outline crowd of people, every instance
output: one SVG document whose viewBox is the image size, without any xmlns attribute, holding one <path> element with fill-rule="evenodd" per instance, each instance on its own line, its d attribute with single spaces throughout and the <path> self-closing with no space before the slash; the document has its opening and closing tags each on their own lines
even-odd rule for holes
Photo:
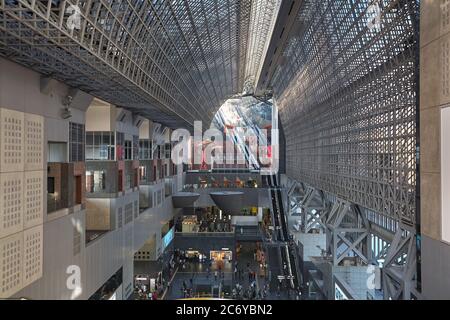
<svg viewBox="0 0 450 320">
<path fill-rule="evenodd" d="M 246 290 L 241 284 L 237 283 L 236 284 L 232 291 L 232 299 L 245 300 L 263 300 L 268 298 L 269 289 L 269 285 L 268 283 L 263 286 L 263 288 L 258 288 L 256 284 L 256 281 L 252 281 Z"/>
<path fill-rule="evenodd" d="M 147 281 L 135 281 L 135 286 L 134 291 L 136 299 L 141 300 L 157 300 L 163 297 L 165 291 L 170 289 L 170 280 L 175 272 L 176 272 L 176 268 L 180 266 L 181 259 L 179 249 L 169 253 L 167 260 L 163 261 L 162 272 L 154 285 L 154 288 L 150 288 Z M 139 276 L 136 277 L 138 280 Z"/>
<path fill-rule="evenodd" d="M 199 232 L 231 232 L 231 222 L 230 218 L 226 215 L 221 216 L 221 215 L 214 211 L 214 209 L 210 210 L 203 210 L 199 215 Z"/>
<path fill-rule="evenodd" d="M 145 285 L 136 285 L 134 291 L 137 298 L 137 300 L 158 300 L 158 289 L 152 292 L 147 289 L 149 288 Z"/>
<path fill-rule="evenodd" d="M 206 209 L 201 211 L 196 212 L 197 219 L 198 221 L 197 225 L 192 229 L 196 232 L 231 232 L 233 231 L 230 217 L 225 215 L 221 216 L 216 212 L 212 212 Z M 179 217 L 176 222 L 176 232 L 182 232 L 183 226 L 182 227 L 184 217 Z"/>
</svg>

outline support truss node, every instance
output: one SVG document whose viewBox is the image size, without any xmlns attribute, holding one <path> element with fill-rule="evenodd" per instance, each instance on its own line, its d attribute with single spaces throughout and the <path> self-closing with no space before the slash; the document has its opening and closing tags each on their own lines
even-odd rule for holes
<svg viewBox="0 0 450 320">
<path fill-rule="evenodd" d="M 327 234 L 327 250 L 333 259 L 333 265 L 337 266 L 342 264 L 343 260 L 348 257 L 358 257 L 360 263 L 369 264 L 368 254 L 370 227 L 368 220 L 361 212 L 358 207 L 345 200 L 337 199 L 332 208 L 326 220 Z"/>
<path fill-rule="evenodd" d="M 421 295 L 416 289 L 417 266 L 416 261 L 416 246 L 417 246 L 415 229 L 405 224 L 400 224 L 396 234 L 388 250 L 383 267 L 383 277 L 384 299 L 400 300 L 420 299 Z"/>
</svg>

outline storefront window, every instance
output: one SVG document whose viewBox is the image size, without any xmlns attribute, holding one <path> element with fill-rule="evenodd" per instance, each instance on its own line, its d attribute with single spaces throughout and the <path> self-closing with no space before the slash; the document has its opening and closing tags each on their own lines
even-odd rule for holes
<svg viewBox="0 0 450 320">
<path fill-rule="evenodd" d="M 170 159 L 171 157 L 171 144 L 165 144 L 165 159 Z"/>
<path fill-rule="evenodd" d="M 90 193 L 101 192 L 105 190 L 106 190 L 106 172 L 104 171 L 87 171 L 86 174 L 86 192 Z"/>
<path fill-rule="evenodd" d="M 121 161 L 124 160 L 125 154 L 125 148 L 124 150 L 125 142 L 125 134 L 121 132 L 117 132 L 117 142 L 116 146 L 117 152 L 117 161 Z"/>
<path fill-rule="evenodd" d="M 114 140 L 115 140 L 113 132 L 86 132 L 86 160 L 114 160 L 114 156 L 115 148 Z"/>
<path fill-rule="evenodd" d="M 128 140 L 125 140 L 125 151 L 124 149 L 125 156 L 124 160 L 132 160 L 132 141 Z"/>
<path fill-rule="evenodd" d="M 69 162 L 81 162 L 85 161 L 84 156 L 85 158 L 85 127 L 83 124 L 79 124 L 70 122 L 69 125 Z"/>
<path fill-rule="evenodd" d="M 132 188 L 132 176 L 131 174 L 127 174 L 126 177 L 126 189 L 128 189 Z"/>
<path fill-rule="evenodd" d="M 142 182 L 147 182 L 147 168 L 144 166 L 140 166 L 139 169 L 139 180 Z"/>
<path fill-rule="evenodd" d="M 133 160 L 138 160 L 139 158 L 139 136 L 133 136 Z"/>
<path fill-rule="evenodd" d="M 147 139 L 141 139 L 139 142 L 139 159 L 142 160 L 148 160 L 152 159 L 152 141 Z"/>
</svg>

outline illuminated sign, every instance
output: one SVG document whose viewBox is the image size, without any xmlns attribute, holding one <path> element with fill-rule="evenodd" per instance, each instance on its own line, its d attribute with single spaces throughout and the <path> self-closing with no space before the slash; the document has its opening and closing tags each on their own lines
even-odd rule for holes
<svg viewBox="0 0 450 320">
<path fill-rule="evenodd" d="M 163 237 L 162 241 L 161 252 L 165 252 L 164 251 L 170 244 L 174 238 L 175 231 L 174 233 L 175 228 L 173 227 L 174 228 L 170 229 L 168 233 Z"/>
</svg>

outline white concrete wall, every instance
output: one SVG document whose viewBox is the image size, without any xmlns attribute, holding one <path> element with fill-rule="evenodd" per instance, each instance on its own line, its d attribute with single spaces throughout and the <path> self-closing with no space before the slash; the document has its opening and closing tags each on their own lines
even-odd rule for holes
<svg viewBox="0 0 450 320">
<path fill-rule="evenodd" d="M 114 209 L 111 206 L 112 199 L 91 199 L 87 198 L 86 201 L 86 213 L 87 211 L 86 220 L 86 229 L 89 230 L 101 231 L 102 230 L 109 230 L 113 226 L 111 223 L 111 211 Z"/>
<path fill-rule="evenodd" d="M 132 140 L 133 135 L 135 136 L 139 136 L 139 128 L 136 127 L 133 121 L 133 117 L 131 112 L 123 109 L 117 108 L 116 121 L 116 130 L 125 134 L 125 139 L 128 140 Z M 126 116 L 123 121 L 119 121 L 118 117 L 119 118 L 121 114 L 125 114 Z"/>
<path fill-rule="evenodd" d="M 119 228 L 115 223 L 117 228 L 85 246 L 86 211 L 81 211 L 68 215 L 67 211 L 59 215 L 46 215 L 46 200 L 43 207 L 42 242 L 42 276 L 24 288 L 12 294 L 12 297 L 26 297 L 32 299 L 87 299 L 97 290 L 116 272 L 123 266 L 124 275 L 123 291 L 128 293 L 132 290 L 133 268 L 133 256 L 136 251 L 143 246 L 146 240 L 155 234 L 160 234 L 161 226 L 171 218 L 175 211 L 172 206 L 171 198 L 163 199 L 163 203 L 142 213 L 130 223 Z M 0 107 L 27 113 L 44 116 L 45 130 L 45 136 L 44 140 L 45 148 L 42 160 L 44 169 L 46 163 L 47 141 L 68 141 L 68 128 L 69 120 L 61 119 L 61 111 L 64 107 L 61 102 L 63 98 L 68 92 L 70 88 L 60 83 L 55 84 L 49 94 L 43 94 L 40 90 L 40 75 L 23 67 L 0 58 Z M 67 274 L 71 267 L 80 268 L 80 291 L 71 289 L 67 284 L 71 282 L 73 274 Z M 113 201 L 116 216 L 118 207 L 137 199 L 139 193 L 135 192 Z M 71 121 L 84 124 L 85 118 L 84 111 L 73 108 Z M 138 129 L 134 127 L 129 133 L 138 135 Z M 42 188 L 46 191 L 46 174 Z M 165 185 L 161 184 L 155 188 L 163 189 Z M 122 218 L 125 214 L 123 209 Z"/>
<path fill-rule="evenodd" d="M 44 225 L 44 271 L 41 279 L 14 295 L 14 297 L 25 297 L 33 299 L 87 299 L 105 283 L 123 265 L 123 286 L 124 292 L 132 284 L 133 274 L 133 256 L 152 235 L 157 234 L 156 239 L 159 240 L 156 247 L 160 246 L 160 234 L 162 225 L 173 217 L 174 211 L 171 198 L 167 198 L 160 207 L 152 208 L 144 212 L 131 223 L 108 233 L 85 246 L 84 234 L 85 220 L 85 211 L 73 215 L 65 216 Z M 68 289 L 66 283 L 68 279 L 67 268 L 72 265 L 79 266 L 81 271 L 81 284 L 82 292 L 79 296 L 73 295 L 74 291 Z M 83 230 L 81 252 L 75 256 L 73 251 L 74 241 L 74 228 L 72 219 L 80 222 Z"/>
<path fill-rule="evenodd" d="M 139 135 L 140 139 L 150 139 L 151 137 L 151 129 L 150 120 L 144 120 L 140 127 L 139 128 Z"/>
<path fill-rule="evenodd" d="M 360 300 L 367 300 L 367 293 L 369 293 L 374 297 L 376 292 L 368 286 L 373 285 L 374 270 L 366 266 L 351 266 L 349 267 L 334 267 L 333 270 L 336 274 L 339 274 L 342 279 L 346 281 L 353 291 L 356 296 L 355 299 Z"/>
<path fill-rule="evenodd" d="M 322 249 L 325 250 L 326 248 L 326 234 L 307 234 L 300 232 L 294 232 L 294 239 L 301 243 L 303 247 L 303 261 L 311 261 L 311 257 L 321 257 Z"/>
<path fill-rule="evenodd" d="M 46 261 L 47 253 L 45 247 L 47 223 L 50 219 L 47 213 L 46 199 L 47 177 L 47 142 L 50 140 L 68 142 L 69 120 L 61 119 L 61 113 L 64 108 L 62 102 L 64 97 L 69 94 L 70 88 L 56 81 L 51 81 L 45 93 L 41 91 L 41 75 L 0 57 L 0 80 L 1 138 L 0 149 L 2 153 L 0 159 L 1 172 L 0 176 L 1 184 L 4 188 L 0 192 L 2 196 L 7 192 L 15 196 L 17 201 L 13 212 L 11 205 L 8 201 L 1 202 L 0 215 L 0 221 L 7 221 L 12 213 L 16 216 L 14 225 L 1 223 L 0 238 L 1 252 L 6 254 L 0 257 L 0 297 L 7 297 L 43 277 L 43 267 L 50 262 Z M 84 123 L 84 111 L 73 108 L 71 121 Z M 11 181 L 19 184 L 12 189 L 8 186 Z M 15 150 L 11 153 L 10 146 L 15 145 Z M 9 250 L 13 244 L 16 251 Z"/>
<path fill-rule="evenodd" d="M 443 165 L 441 175 L 441 195 L 442 202 L 441 219 L 441 228 L 442 240 L 450 244 L 450 197 L 448 196 L 450 193 L 450 170 L 449 165 Z M 441 160 L 443 164 L 447 164 L 450 163 L 450 107 L 448 106 L 441 109 Z"/>
<path fill-rule="evenodd" d="M 115 131 L 115 127 L 116 109 L 114 106 L 108 105 L 110 106 L 104 105 L 98 105 L 94 102 L 87 110 L 86 115 L 86 131 Z"/>
</svg>

